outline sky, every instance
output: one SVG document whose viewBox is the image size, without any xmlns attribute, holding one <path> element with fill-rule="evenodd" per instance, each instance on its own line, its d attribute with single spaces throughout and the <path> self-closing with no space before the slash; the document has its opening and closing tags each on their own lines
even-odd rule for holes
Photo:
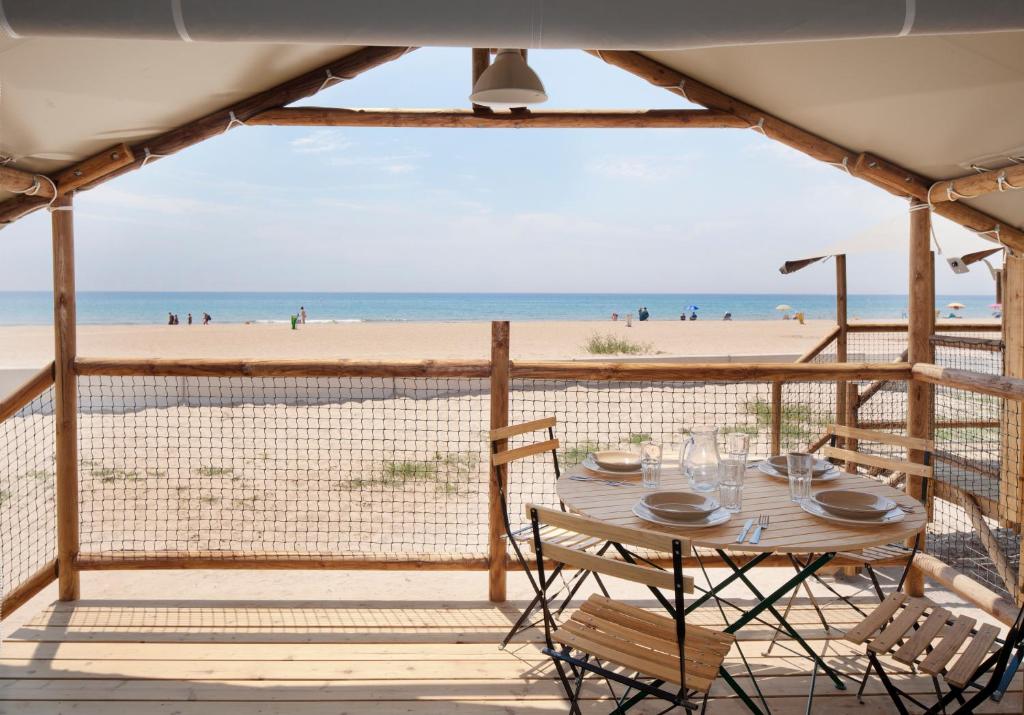
<svg viewBox="0 0 1024 715">
<path fill-rule="evenodd" d="M 558 292 L 656 292 L 831 293 L 834 289 L 834 270 L 819 265 L 785 277 L 776 270 L 783 260 L 817 254 L 832 244 L 854 240 L 892 249 L 849 256 L 851 293 L 906 293 L 906 202 L 751 131 L 718 129 L 514 130 L 241 127 L 76 196 L 76 257 L 78 290 Z M 301 104 L 350 107 L 468 107 L 470 50 L 425 48 L 330 89 Z M 675 108 L 688 106 L 682 99 L 578 51 L 530 51 L 530 63 L 544 81 L 550 100 L 543 108 Z M 51 284 L 49 220 L 39 211 L 0 232 L 0 290 L 46 290 Z M 937 290 L 940 294 L 992 294 L 994 285 L 984 267 L 956 277 L 938 259 Z M 990 245 L 937 218 L 939 238 L 949 249 Z"/>
</svg>

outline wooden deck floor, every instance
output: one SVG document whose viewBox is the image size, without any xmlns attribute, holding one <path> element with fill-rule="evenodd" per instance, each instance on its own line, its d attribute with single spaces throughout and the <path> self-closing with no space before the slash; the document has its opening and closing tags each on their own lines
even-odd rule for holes
<svg viewBox="0 0 1024 715">
<path fill-rule="evenodd" d="M 327 715 L 373 713 L 435 714 L 568 712 L 548 663 L 538 650 L 539 633 L 503 652 L 495 645 L 517 613 L 518 602 L 497 607 L 485 601 L 434 602 L 368 601 L 177 601 L 134 598 L 130 600 L 97 599 L 43 607 L 0 645 L 0 715 Z M 806 704 L 809 664 L 780 645 L 769 655 L 764 654 L 769 631 L 760 627 L 744 630 L 740 647 L 760 681 L 773 713 L 802 713 Z M 858 649 L 838 639 L 828 641 L 815 613 L 805 601 L 796 606 L 790 618 L 839 671 L 859 677 L 865 662 Z M 866 705 L 859 705 L 851 691 L 837 691 L 827 679 L 818 676 L 814 712 L 874 714 L 892 710 L 876 684 L 869 685 Z M 1001 704 L 990 703 L 980 712 L 1021 713 L 1021 679 Z M 712 715 L 747 712 L 738 701 L 716 685 Z M 858 617 L 849 607 L 829 606 L 826 618 L 837 628 L 849 627 Z M 587 714 L 610 711 L 605 691 L 596 684 L 588 690 Z M 906 673 L 899 678 L 905 687 L 930 693 L 930 680 Z M 710 624 L 722 623 L 718 609 L 702 608 L 692 620 Z M 735 648 L 727 661 L 732 673 L 744 673 L 740 654 Z M 639 707 L 634 712 L 654 713 L 655 707 Z"/>
</svg>

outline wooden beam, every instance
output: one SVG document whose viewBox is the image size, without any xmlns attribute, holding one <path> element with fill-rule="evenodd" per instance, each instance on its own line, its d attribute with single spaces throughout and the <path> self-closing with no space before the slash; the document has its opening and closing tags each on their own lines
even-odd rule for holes
<svg viewBox="0 0 1024 715">
<path fill-rule="evenodd" d="M 858 154 L 851 171 L 854 175 L 867 180 L 900 195 L 908 196 L 927 203 L 930 191 L 934 181 L 870 153 Z M 1017 251 L 1024 251 L 1024 231 L 960 202 L 933 203 L 932 208 L 934 212 L 967 228 Z"/>
<path fill-rule="evenodd" d="M 54 365 L 52 362 L 37 373 L 2 400 L 0 400 L 0 422 L 4 421 L 19 411 L 54 383 Z"/>
<path fill-rule="evenodd" d="M 1018 524 L 1024 521 L 1024 441 L 1024 404 L 1019 396 L 1016 400 L 1007 400 L 1001 405 L 1000 454 L 1000 491 L 1002 506 L 1005 510 L 1005 519 Z M 1005 349 L 1003 353 L 1005 379 L 1013 379 L 1024 384 L 1024 304 L 1024 257 L 1007 254 L 1004 260 L 1003 312 Z M 1022 551 L 1020 572 L 1024 574 L 1024 551 Z"/>
<path fill-rule="evenodd" d="M 913 380 L 1004 398 L 1011 400 L 1024 400 L 1024 379 L 1004 376 L 999 376 L 958 369 L 941 367 L 933 364 L 920 363 L 912 365 Z"/>
<path fill-rule="evenodd" d="M 139 168 L 146 164 L 223 133 L 239 122 L 246 122 L 256 115 L 268 109 L 285 105 L 310 96 L 340 81 L 351 79 L 366 71 L 399 58 L 415 48 L 401 47 L 367 47 L 314 70 L 310 71 L 157 136 L 130 146 L 131 161 L 78 185 L 74 188 L 89 188 Z M 38 197 L 17 197 L 0 203 L 0 223 L 8 223 L 49 203 Z M 89 178 L 90 172 L 96 168 L 91 162 L 100 156 L 110 156 L 124 145 L 117 145 L 91 158 L 73 165 L 62 172 L 62 176 L 70 172 L 67 185 L 72 186 L 72 179 Z M 74 174 L 77 170 L 82 170 L 82 178 Z"/>
<path fill-rule="evenodd" d="M 911 364 L 933 362 L 933 351 L 931 341 L 935 324 L 934 271 L 931 249 L 931 213 L 927 204 L 916 199 L 911 199 L 909 215 L 910 220 L 908 293 L 909 300 L 907 344 L 908 360 Z M 908 386 L 908 397 L 906 434 L 909 438 L 932 439 L 933 388 L 928 384 L 913 380 Z M 919 502 L 925 495 L 922 477 L 907 470 L 906 492 Z M 913 596 L 923 596 L 923 574 L 912 569 L 903 585 L 906 592 Z M 919 449 L 910 449 L 907 454 L 908 461 L 917 464 L 925 464 L 926 453 Z M 914 546 L 914 537 L 907 539 L 907 546 Z"/>
<path fill-rule="evenodd" d="M 487 378 L 490 374 L 490 362 L 483 360 L 424 360 L 390 361 L 336 360 L 247 360 L 225 359 L 136 359 L 114 358 L 78 358 L 74 364 L 78 375 L 147 376 L 206 377 L 446 377 Z"/>
<path fill-rule="evenodd" d="M 871 380 L 875 379 L 908 380 L 911 374 L 910 364 L 884 363 L 831 363 L 809 364 L 783 363 L 633 363 L 577 361 L 558 361 L 540 362 L 512 361 L 511 376 L 517 378 L 564 380 L 629 381 L 770 382 L 775 380 L 794 381 Z"/>
<path fill-rule="evenodd" d="M 576 110 L 493 112 L 489 110 L 431 109 L 358 109 L 311 107 L 287 107 L 267 110 L 249 120 L 248 125 L 339 127 L 464 128 L 742 128 L 746 126 L 744 121 L 730 114 L 718 111 L 685 109 L 641 110 Z"/>
<path fill-rule="evenodd" d="M 959 491 L 959 506 L 967 513 L 974 530 L 993 563 L 1007 590 L 1016 601 L 1020 603 L 1020 586 L 1017 568 L 1010 562 L 996 536 L 986 522 L 980 505 L 973 496 L 963 491 Z"/>
<path fill-rule="evenodd" d="M 966 599 L 972 604 L 1007 625 L 1012 625 L 1018 615 L 1019 607 L 1000 596 L 970 577 L 965 575 L 931 555 L 919 553 L 915 556 L 914 567 L 925 575 L 954 594 Z"/>
<path fill-rule="evenodd" d="M 56 487 L 57 556 L 59 575 L 59 598 L 64 601 L 77 600 L 80 594 L 79 575 L 74 563 L 79 548 L 77 394 L 75 371 L 76 343 L 76 312 L 72 194 L 67 194 L 54 200 L 51 219 L 52 228 L 54 305 L 55 367 L 54 376 Z"/>
<path fill-rule="evenodd" d="M 55 558 L 46 564 L 22 583 L 8 593 L 0 606 L 0 619 L 5 619 L 51 583 L 58 578 L 57 567 L 57 562 Z"/>
<path fill-rule="evenodd" d="M 0 190 L 37 197 L 41 199 L 48 199 L 54 197 L 54 188 L 52 183 L 43 175 L 25 171 L 9 166 L 0 165 Z"/>
<path fill-rule="evenodd" d="M 741 118 L 766 136 L 819 160 L 848 170 L 851 174 L 899 195 L 911 196 L 926 201 L 928 190 L 934 182 L 907 171 L 892 162 L 883 162 L 896 173 L 888 176 L 876 167 L 865 167 L 876 157 L 856 152 L 803 129 L 682 73 L 634 51 L 587 50 L 590 54 L 699 105 L 712 109 L 731 113 Z M 991 231 L 998 227 L 1000 242 L 1017 250 L 1024 250 L 1024 232 L 964 204 L 947 202 L 935 206 L 936 212 L 975 231 Z"/>
<path fill-rule="evenodd" d="M 997 321 L 984 322 L 960 320 L 950 320 L 936 323 L 935 333 L 948 332 L 1000 332 L 1003 326 Z M 850 333 L 905 332 L 908 330 L 908 324 L 904 322 L 887 322 L 857 321 L 849 324 L 848 329 Z"/>
<path fill-rule="evenodd" d="M 504 513 L 502 493 L 507 486 L 507 467 L 503 468 L 491 462 L 488 501 L 489 589 L 489 599 L 493 602 L 505 602 L 507 593 L 507 545 L 505 540 Z M 510 369 L 510 325 L 508 321 L 494 321 L 491 325 L 490 427 L 492 431 L 508 426 L 509 416 Z M 492 447 L 499 452 L 508 449 L 508 440 L 496 440 Z"/>
<path fill-rule="evenodd" d="M 797 359 L 796 363 L 800 364 L 809 363 L 829 346 L 833 341 L 837 339 L 841 331 L 841 326 L 836 326 L 812 347 L 804 353 Z"/>
<path fill-rule="evenodd" d="M 79 570 L 88 571 L 142 570 L 161 569 L 186 570 L 190 569 L 303 570 L 341 569 L 346 570 L 484 570 L 487 565 L 486 559 L 480 558 L 437 560 L 381 558 L 354 558 L 339 556 L 274 553 L 230 552 L 220 551 L 206 552 L 198 551 L 169 551 L 147 552 L 120 551 L 79 554 L 75 564 Z"/>
<path fill-rule="evenodd" d="M 1000 191 L 1024 189 L 1024 164 L 1017 164 L 1007 167 L 968 175 L 958 178 L 935 182 L 929 189 L 929 197 L 933 204 L 961 199 L 968 199 L 983 194 Z"/>
<path fill-rule="evenodd" d="M 972 350 L 994 352 L 1003 352 L 1005 345 L 1001 339 L 966 336 L 953 336 L 933 335 L 931 341 L 933 346 L 968 349 Z"/>
<path fill-rule="evenodd" d="M 58 195 L 62 195 L 97 181 L 117 170 L 130 165 L 135 161 L 134 151 L 126 144 L 122 143 L 101 152 L 57 173 L 54 178 L 57 185 Z"/>
</svg>

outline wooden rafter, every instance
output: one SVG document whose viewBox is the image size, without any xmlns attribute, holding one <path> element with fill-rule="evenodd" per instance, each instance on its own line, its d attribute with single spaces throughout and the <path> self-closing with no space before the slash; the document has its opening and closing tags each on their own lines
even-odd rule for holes
<svg viewBox="0 0 1024 715">
<path fill-rule="evenodd" d="M 1024 163 L 1008 167 L 976 173 L 958 178 L 936 182 L 929 188 L 929 197 L 933 204 L 961 199 L 968 199 L 983 194 L 1000 191 L 1024 189 Z"/>
<path fill-rule="evenodd" d="M 743 120 L 729 113 L 711 110 L 676 109 L 654 110 L 589 110 L 493 112 L 488 110 L 478 111 L 454 109 L 356 109 L 313 107 L 289 107 L 266 110 L 247 121 L 249 125 L 359 127 L 447 128 L 717 128 L 743 128 L 747 126 Z"/>
<path fill-rule="evenodd" d="M 52 198 L 54 194 L 54 189 L 48 178 L 42 175 L 28 172 L 9 166 L 0 165 L 0 190 L 46 198 Z"/>
<path fill-rule="evenodd" d="M 874 155 L 858 153 L 805 130 L 634 51 L 587 51 L 608 63 L 706 108 L 732 113 L 746 121 L 748 126 L 775 140 L 821 161 L 846 170 L 851 174 L 896 194 L 927 201 L 929 189 L 935 182 Z M 933 205 L 936 213 L 1018 251 L 1024 251 L 1024 232 L 983 212 L 961 203 L 944 202 Z"/>
<path fill-rule="evenodd" d="M 68 178 L 63 188 L 58 181 L 58 195 L 74 189 L 89 188 L 141 167 L 149 162 L 175 153 L 183 149 L 225 132 L 237 123 L 244 123 L 256 115 L 268 109 L 282 106 L 313 95 L 336 82 L 351 79 L 366 71 L 399 58 L 415 48 L 401 47 L 368 47 L 341 58 L 334 62 L 303 74 L 150 139 L 138 143 L 130 147 L 131 158 L 116 168 L 89 178 L 96 167 L 91 163 L 95 156 L 73 165 L 62 171 L 59 176 Z M 0 203 L 0 224 L 9 222 L 49 203 L 47 199 L 22 196 Z M 117 145 L 96 156 L 115 153 L 124 145 Z M 88 179 L 80 183 L 70 181 L 71 177 Z M 122 154 L 118 161 L 125 161 Z"/>
</svg>

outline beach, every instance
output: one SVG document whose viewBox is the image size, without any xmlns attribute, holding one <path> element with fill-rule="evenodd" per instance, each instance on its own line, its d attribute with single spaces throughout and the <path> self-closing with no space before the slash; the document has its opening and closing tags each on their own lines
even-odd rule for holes
<svg viewBox="0 0 1024 715">
<path fill-rule="evenodd" d="M 300 325 L 294 332 L 288 325 L 246 324 L 178 325 L 87 325 L 78 327 L 78 355 L 86 356 L 149 358 L 354 359 L 389 360 L 487 358 L 490 352 L 490 323 L 483 321 L 465 322 L 379 322 Z M 577 359 L 601 357 L 589 354 L 583 346 L 593 334 L 610 335 L 650 346 L 650 355 L 640 357 L 661 358 L 680 356 L 737 356 L 798 355 L 815 344 L 834 325 L 829 321 L 807 321 L 806 325 L 780 319 L 772 321 L 634 321 L 630 328 L 622 321 L 513 321 L 511 325 L 511 354 L 517 359 Z M 51 326 L 0 326 L 0 368 L 35 368 L 53 359 L 53 335 Z"/>
</svg>

